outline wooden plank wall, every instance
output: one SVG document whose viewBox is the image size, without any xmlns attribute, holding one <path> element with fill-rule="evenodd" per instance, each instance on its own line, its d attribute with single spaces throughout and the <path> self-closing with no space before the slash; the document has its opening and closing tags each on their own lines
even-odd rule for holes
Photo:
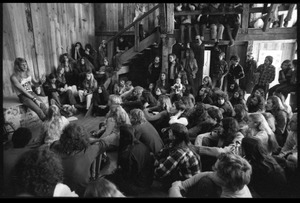
<svg viewBox="0 0 300 203">
<path fill-rule="evenodd" d="M 11 86 L 10 77 L 13 71 L 13 63 L 16 57 L 21 57 L 26 59 L 31 70 L 35 78 L 39 78 L 44 74 L 48 74 L 58 67 L 59 63 L 59 56 L 63 53 L 67 52 L 71 55 L 71 46 L 78 41 L 84 45 L 90 43 L 95 46 L 95 28 L 94 3 L 4 3 L 3 6 L 3 96 L 14 96 L 15 94 Z"/>
</svg>

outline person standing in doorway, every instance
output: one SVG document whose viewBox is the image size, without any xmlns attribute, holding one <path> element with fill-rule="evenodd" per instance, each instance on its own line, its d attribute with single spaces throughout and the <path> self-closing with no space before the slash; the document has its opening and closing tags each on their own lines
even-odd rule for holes
<svg viewBox="0 0 300 203">
<path fill-rule="evenodd" d="M 262 88 L 266 94 L 265 93 L 265 97 L 266 99 L 266 95 L 269 89 L 269 85 L 275 78 L 275 72 L 276 68 L 272 65 L 273 59 L 273 57 L 271 56 L 266 56 L 264 62 L 264 64 L 259 65 L 255 73 L 259 73 L 259 77 L 258 82 L 254 87 L 253 91 L 254 91 L 259 88 Z"/>
</svg>

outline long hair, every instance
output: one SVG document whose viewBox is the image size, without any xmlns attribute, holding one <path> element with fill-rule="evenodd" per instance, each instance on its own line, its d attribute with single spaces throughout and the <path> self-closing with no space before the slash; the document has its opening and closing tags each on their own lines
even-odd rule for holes
<svg viewBox="0 0 300 203">
<path fill-rule="evenodd" d="M 163 109 L 168 111 L 169 112 L 171 111 L 172 105 L 171 101 L 169 97 L 170 96 L 165 95 L 161 95 L 158 100 L 158 101 L 160 105 Z"/>
<path fill-rule="evenodd" d="M 243 138 L 241 146 L 242 146 L 242 150 L 244 154 L 246 159 L 252 163 L 250 164 L 254 167 L 265 169 L 269 172 L 274 171 L 276 167 L 280 167 L 279 165 L 273 157 L 267 151 L 262 142 L 259 138 L 251 136 Z"/>
<path fill-rule="evenodd" d="M 18 57 L 18 58 L 15 59 L 14 64 L 14 72 L 18 78 L 21 78 L 21 73 L 22 71 L 21 67 L 21 63 L 24 63 L 24 61 L 27 65 L 28 67 L 28 65 L 27 61 L 23 58 Z M 26 75 L 27 78 L 30 74 L 30 70 L 27 66 Z"/>
<path fill-rule="evenodd" d="M 132 125 L 138 125 L 143 123 L 147 121 L 147 119 L 145 117 L 144 112 L 140 109 L 132 109 L 130 112 L 130 120 Z"/>
<path fill-rule="evenodd" d="M 86 79 L 88 78 L 85 78 L 83 83 L 84 83 L 86 87 L 90 88 L 94 88 L 92 87 L 96 88 L 97 86 L 97 81 L 94 77 L 93 73 L 92 72 L 88 72 L 87 74 L 86 72 L 86 75 L 89 74 L 91 75 L 91 79 L 89 80 Z"/>
<path fill-rule="evenodd" d="M 212 80 L 210 76 L 205 76 L 202 81 L 202 85 L 203 85 L 207 87 L 212 88 Z M 207 84 L 203 84 L 203 82 L 206 77 L 208 81 L 208 83 Z"/>
<path fill-rule="evenodd" d="M 269 152 L 275 152 L 278 150 L 279 146 L 275 136 L 264 116 L 260 113 L 251 113 L 247 116 L 254 122 L 258 123 L 257 129 L 255 130 L 259 131 L 263 131 L 267 133 L 268 137 L 268 142 L 266 148 Z"/>
<path fill-rule="evenodd" d="M 234 106 L 234 110 L 236 114 L 234 118 L 239 122 L 246 121 L 247 121 L 247 111 L 244 105 L 242 104 L 237 104 Z"/>
<path fill-rule="evenodd" d="M 145 102 L 149 103 L 150 107 L 155 106 L 157 104 L 157 100 L 156 99 L 151 92 L 147 90 L 143 90 L 141 99 L 144 104 Z"/>
<path fill-rule="evenodd" d="M 272 114 L 274 112 L 280 111 L 281 110 L 286 112 L 287 114 L 287 112 L 282 103 L 282 102 L 279 97 L 278 97 L 274 95 L 267 98 L 269 99 L 266 100 L 271 100 L 273 105 L 271 110 Z"/>
<path fill-rule="evenodd" d="M 63 168 L 60 157 L 54 152 L 50 150 L 48 146 L 44 145 L 24 153 L 17 163 L 13 173 L 15 178 L 14 181 L 16 192 L 19 194 L 24 193 L 32 195 L 38 197 L 52 197 L 57 183 L 63 183 Z"/>
<path fill-rule="evenodd" d="M 116 122 L 117 126 L 120 126 L 124 124 L 130 124 L 130 120 L 128 115 L 126 111 L 124 110 L 122 106 L 118 105 L 113 105 L 111 108 L 111 109 L 108 114 L 107 118 L 113 118 Z"/>
<path fill-rule="evenodd" d="M 85 149 L 90 146 L 89 137 L 88 139 L 88 134 L 84 127 L 78 124 L 74 123 L 71 123 L 65 127 L 62 134 L 60 138 L 60 152 L 65 154 L 67 155 L 71 155 L 75 152 L 81 151 Z"/>
<path fill-rule="evenodd" d="M 60 120 L 61 118 L 60 109 L 55 105 L 51 105 L 48 110 L 48 114 L 47 118 L 44 122 L 43 126 L 44 130 L 46 133 L 45 137 L 45 141 L 46 143 L 49 141 L 55 141 L 55 140 L 60 138 L 62 132 L 62 128 Z"/>
<path fill-rule="evenodd" d="M 185 55 L 187 53 L 189 53 L 189 56 L 186 58 L 186 62 L 189 63 L 193 63 L 195 58 L 194 53 L 192 49 L 186 49 Z"/>
<path fill-rule="evenodd" d="M 121 166 L 123 172 L 125 177 L 130 178 L 132 175 L 132 171 L 133 171 L 132 167 L 134 164 L 131 158 L 130 157 L 131 152 L 134 146 L 135 145 L 139 143 L 135 136 L 135 130 L 131 125 L 125 124 L 120 126 L 120 137 L 118 153 L 118 165 Z"/>
<path fill-rule="evenodd" d="M 218 158 L 219 161 L 215 168 L 217 175 L 218 176 L 225 182 L 226 186 L 226 188 L 234 192 L 243 189 L 245 185 L 249 184 L 251 179 L 252 171 L 252 167 L 248 161 L 240 156 L 232 153 L 222 153 Z"/>
</svg>

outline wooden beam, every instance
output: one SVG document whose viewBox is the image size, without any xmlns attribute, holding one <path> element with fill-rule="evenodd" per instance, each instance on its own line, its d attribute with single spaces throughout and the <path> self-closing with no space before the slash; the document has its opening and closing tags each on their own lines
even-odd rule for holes
<svg viewBox="0 0 300 203">
<path fill-rule="evenodd" d="M 272 32 L 263 32 L 262 29 L 258 28 L 248 28 L 248 34 L 241 33 L 241 29 L 239 30 L 236 41 L 247 41 L 266 40 L 280 40 L 297 39 L 297 27 L 289 27 L 287 28 L 271 28 Z M 179 39 L 180 35 L 180 30 L 175 28 L 173 36 L 176 38 L 174 39 Z M 204 39 L 209 39 L 210 35 L 210 30 L 206 28 L 204 35 Z M 223 42 L 221 40 L 221 42 L 219 44 Z"/>
<path fill-rule="evenodd" d="M 206 14 L 213 15 L 218 15 L 233 14 L 240 14 L 241 12 L 242 11 L 238 11 L 224 12 L 226 11 L 222 12 L 218 12 L 214 13 L 203 12 L 200 10 L 197 10 L 193 11 L 178 11 L 174 12 L 174 15 L 177 16 L 192 15 L 197 15 L 201 14 L 206 15 Z"/>
<path fill-rule="evenodd" d="M 266 32 L 269 30 L 271 22 L 272 21 L 274 17 L 274 13 L 276 9 L 279 5 L 280 4 L 271 4 L 271 6 L 266 17 L 264 21 L 264 25 L 262 29 L 265 33 Z"/>
<path fill-rule="evenodd" d="M 160 3 L 159 11 L 159 15 L 160 29 L 162 34 L 165 34 L 166 32 L 166 25 L 167 27 L 166 18 L 166 12 L 165 5 L 163 2 L 161 5 Z"/>
<path fill-rule="evenodd" d="M 248 29 L 249 25 L 248 27 L 249 17 L 249 4 L 243 4 L 242 20 L 242 26 L 241 24 L 242 28 L 241 29 L 242 33 L 246 34 L 248 33 Z"/>
<path fill-rule="evenodd" d="M 167 25 L 166 32 L 168 34 L 173 34 L 174 32 L 174 23 L 175 25 L 174 20 L 174 4 L 167 4 L 166 7 L 166 21 Z"/>
<path fill-rule="evenodd" d="M 139 22 L 135 24 L 135 38 L 134 51 L 138 52 L 139 48 L 139 43 L 140 39 L 139 32 Z"/>
<path fill-rule="evenodd" d="M 117 34 L 119 32 L 117 31 L 96 31 L 95 34 L 97 36 L 113 36 Z M 134 35 L 134 32 L 132 31 L 128 31 L 124 33 L 122 34 L 124 35 Z"/>
<path fill-rule="evenodd" d="M 248 29 L 248 34 L 238 34 L 237 39 L 238 40 L 243 41 L 247 41 L 251 40 L 255 41 L 260 40 L 282 40 L 293 39 L 297 39 L 297 27 L 291 27 L 289 28 L 271 28 L 272 31 L 270 32 L 264 32 L 260 29 L 252 28 Z"/>
<path fill-rule="evenodd" d="M 249 11 L 249 13 L 261 13 L 263 11 L 263 7 L 253 7 L 255 8 L 250 8 Z M 281 4 L 278 8 L 278 11 L 283 11 L 288 10 L 289 7 L 287 6 L 283 7 Z M 268 8 L 270 8 L 269 6 Z"/>
</svg>

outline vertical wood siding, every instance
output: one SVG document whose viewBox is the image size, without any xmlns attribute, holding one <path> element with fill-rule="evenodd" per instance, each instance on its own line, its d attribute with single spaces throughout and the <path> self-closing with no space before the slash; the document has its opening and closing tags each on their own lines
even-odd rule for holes
<svg viewBox="0 0 300 203">
<path fill-rule="evenodd" d="M 135 3 L 95 3 L 95 28 L 96 32 L 116 32 L 120 31 L 133 22 L 133 19 L 135 15 Z M 157 18 L 159 11 L 157 10 L 144 19 L 144 30 L 148 31 L 152 31 L 157 25 Z M 142 3 L 145 7 L 147 11 L 154 7 L 158 3 Z M 134 28 L 132 28 L 128 31 L 134 31 Z"/>
<path fill-rule="evenodd" d="M 71 46 L 78 41 L 84 45 L 89 43 L 96 47 L 95 40 L 95 27 L 94 4 L 92 3 L 41 3 L 4 3 L 3 6 L 3 78 L 3 96 L 14 96 L 15 94 L 11 86 L 10 76 L 13 72 L 13 64 L 16 57 L 21 57 L 26 59 L 31 70 L 35 78 L 39 79 L 44 74 L 48 74 L 55 70 L 59 64 L 59 56 L 63 53 L 67 52 L 71 55 Z"/>
</svg>

